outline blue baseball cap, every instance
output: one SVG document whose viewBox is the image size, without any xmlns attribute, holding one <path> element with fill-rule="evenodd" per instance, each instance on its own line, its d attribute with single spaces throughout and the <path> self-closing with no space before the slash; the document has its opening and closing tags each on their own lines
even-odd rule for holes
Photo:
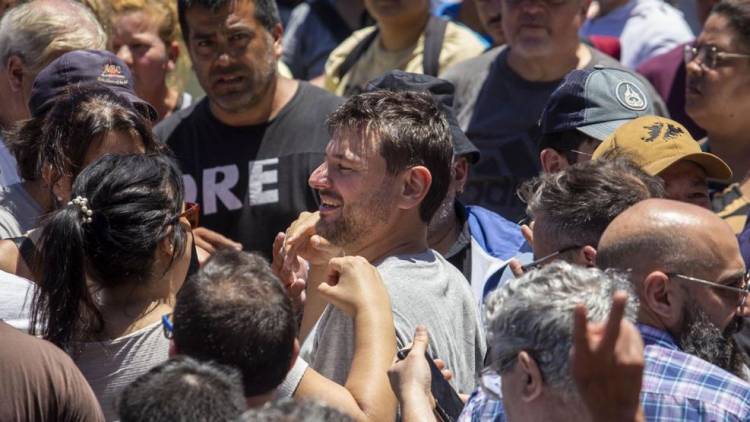
<svg viewBox="0 0 750 422">
<path fill-rule="evenodd" d="M 158 120 L 158 113 L 152 105 L 135 95 L 133 78 L 128 66 L 115 55 L 109 51 L 95 50 L 75 50 L 64 54 L 53 61 L 38 74 L 33 83 L 29 101 L 29 106 L 32 116 L 41 117 L 49 111 L 56 98 L 63 93 L 71 85 L 94 83 L 104 85 L 115 93 L 129 102 L 137 110 L 146 117 L 153 121 Z"/>
<path fill-rule="evenodd" d="M 646 93 L 646 88 L 636 75 L 625 69 L 597 65 L 592 68 L 570 71 L 556 90 L 552 93 L 543 111 L 540 121 L 541 135 L 547 135 L 575 129 L 595 139 L 604 140 L 623 124 L 638 117 L 655 114 L 652 100 Z"/>
</svg>

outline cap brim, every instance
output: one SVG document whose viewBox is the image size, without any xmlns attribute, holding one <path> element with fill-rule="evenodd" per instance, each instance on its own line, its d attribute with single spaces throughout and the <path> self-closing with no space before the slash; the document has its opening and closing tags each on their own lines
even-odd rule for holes
<svg viewBox="0 0 750 422">
<path fill-rule="evenodd" d="M 136 95 L 126 90 L 122 89 L 116 89 L 115 92 L 119 95 L 127 100 L 136 107 L 138 111 L 153 122 L 157 122 L 159 120 L 159 116 L 157 110 L 149 103 L 142 99 Z"/>
<path fill-rule="evenodd" d="M 616 120 L 581 126 L 576 127 L 577 130 L 593 138 L 603 141 L 618 129 L 622 125 L 632 120 L 633 119 L 623 119 L 621 120 Z"/>
<path fill-rule="evenodd" d="M 699 152 L 680 156 L 670 157 L 659 160 L 645 166 L 642 170 L 651 175 L 657 175 L 679 161 L 685 160 L 693 162 L 701 166 L 706 172 L 707 177 L 720 180 L 727 180 L 732 178 L 732 172 L 729 166 L 722 160 L 716 156 L 709 153 Z"/>
</svg>

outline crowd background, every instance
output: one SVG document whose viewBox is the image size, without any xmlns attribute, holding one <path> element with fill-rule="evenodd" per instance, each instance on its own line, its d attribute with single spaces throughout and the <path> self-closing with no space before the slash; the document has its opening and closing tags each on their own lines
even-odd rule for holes
<svg viewBox="0 0 750 422">
<path fill-rule="evenodd" d="M 287 421 L 750 420 L 750 325 L 746 325 L 750 287 L 750 140 L 750 1 L 744 0 L 389 0 L 0 0 L 0 398 L 0 420 L 69 421 Z"/>
</svg>

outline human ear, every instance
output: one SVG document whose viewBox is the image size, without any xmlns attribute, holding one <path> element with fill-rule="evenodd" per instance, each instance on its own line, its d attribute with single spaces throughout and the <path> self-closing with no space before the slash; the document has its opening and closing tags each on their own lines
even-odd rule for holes
<svg viewBox="0 0 750 422">
<path fill-rule="evenodd" d="M 543 378 L 540 370 L 535 360 L 525 351 L 521 351 L 518 356 L 517 364 L 522 372 L 525 379 L 525 385 L 524 385 L 521 398 L 525 402 L 530 402 L 536 399 L 541 395 L 543 386 Z"/>
<path fill-rule="evenodd" d="M 168 59 L 167 66 L 167 70 L 170 71 L 174 70 L 177 61 L 179 57 L 180 51 L 180 44 L 176 41 L 172 41 L 167 47 L 167 55 Z"/>
<path fill-rule="evenodd" d="M 544 148 L 540 153 L 540 158 L 542 169 L 546 173 L 554 173 L 565 169 L 570 166 L 566 158 L 555 150 L 551 148 Z"/>
<path fill-rule="evenodd" d="M 283 41 L 283 28 L 280 23 L 276 24 L 271 32 L 273 39 L 273 48 L 275 57 L 277 60 L 281 57 L 283 50 L 282 39 Z"/>
<path fill-rule="evenodd" d="M 453 165 L 453 181 L 455 184 L 455 189 L 457 193 L 462 193 L 465 185 L 468 178 L 469 172 L 469 166 L 468 161 L 466 157 L 457 157 Z"/>
<path fill-rule="evenodd" d="M 402 184 L 399 201 L 399 208 L 406 209 L 410 209 L 418 206 L 427 194 L 431 185 L 432 179 L 431 174 L 427 168 L 423 166 L 414 166 L 404 171 L 401 176 Z"/>
<path fill-rule="evenodd" d="M 589 267 L 596 267 L 596 261 L 597 251 L 593 246 L 587 245 L 580 249 L 580 256 L 584 266 Z"/>
<path fill-rule="evenodd" d="M 6 71 L 8 75 L 9 85 L 12 91 L 19 92 L 23 90 L 24 72 L 24 68 L 23 61 L 20 56 L 15 55 L 11 55 L 7 60 L 6 65 Z"/>
<path fill-rule="evenodd" d="M 681 315 L 681 307 L 680 307 L 668 276 L 664 273 L 660 271 L 654 271 L 646 276 L 642 285 L 642 304 L 644 311 L 649 313 L 667 326 L 663 328 L 670 328 L 679 322 Z"/>
</svg>

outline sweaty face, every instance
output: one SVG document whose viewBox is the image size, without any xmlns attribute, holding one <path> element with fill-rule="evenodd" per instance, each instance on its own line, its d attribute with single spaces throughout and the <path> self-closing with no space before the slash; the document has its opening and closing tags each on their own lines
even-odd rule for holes
<svg viewBox="0 0 750 422">
<path fill-rule="evenodd" d="M 174 66 L 173 60 L 168 56 L 167 47 L 158 34 L 158 23 L 156 18 L 150 17 L 141 11 L 135 11 L 116 16 L 113 21 L 113 49 L 119 58 L 129 66 L 135 78 L 135 88 L 138 95 L 147 98 L 151 97 L 154 92 L 164 87 L 166 75 Z"/>
<path fill-rule="evenodd" d="M 393 212 L 394 185 L 393 178 L 386 175 L 386 164 L 384 159 L 370 142 L 363 142 L 354 135 L 335 134 L 326 149 L 326 157 L 324 163 L 315 170 L 309 179 L 310 186 L 318 191 L 320 198 L 320 220 L 316 228 L 319 235 L 338 246 L 346 247 L 356 244 L 368 244 L 378 231 L 383 229 Z"/>
<path fill-rule="evenodd" d="M 578 31 L 583 21 L 584 15 L 582 4 L 579 0 L 502 0 L 502 22 L 506 41 L 512 48 L 513 53 L 527 58 L 548 56 L 556 53 L 562 48 L 578 44 Z"/>
<path fill-rule="evenodd" d="M 226 113 L 240 113 L 251 109 L 269 94 L 276 76 L 277 44 L 281 40 L 275 40 L 273 35 L 255 19 L 255 4 L 250 1 L 232 1 L 215 11 L 198 6 L 190 7 L 185 14 L 189 29 L 188 47 L 197 78 L 210 100 L 212 109 Z"/>
<path fill-rule="evenodd" d="M 501 45 L 505 43 L 505 36 L 503 32 L 502 21 L 502 13 L 501 0 L 474 0 L 476 5 L 477 13 L 482 24 L 486 31 L 492 37 L 494 45 Z"/>
<path fill-rule="evenodd" d="M 686 85 L 686 111 L 698 124 L 709 132 L 725 131 L 746 125 L 745 121 L 750 112 L 750 58 L 729 58 L 717 60 L 716 68 L 710 69 L 696 57 L 686 65 L 687 74 Z M 750 48 L 742 44 L 734 30 L 729 26 L 726 18 L 713 13 L 708 19 L 701 34 L 696 41 L 696 46 L 716 46 L 719 52 L 750 54 Z"/>
<path fill-rule="evenodd" d="M 711 208 L 708 194 L 709 190 L 705 170 L 697 164 L 690 161 L 683 160 L 676 163 L 664 170 L 659 175 L 664 181 L 668 198 L 683 202 L 688 202 L 709 209 Z"/>
</svg>

